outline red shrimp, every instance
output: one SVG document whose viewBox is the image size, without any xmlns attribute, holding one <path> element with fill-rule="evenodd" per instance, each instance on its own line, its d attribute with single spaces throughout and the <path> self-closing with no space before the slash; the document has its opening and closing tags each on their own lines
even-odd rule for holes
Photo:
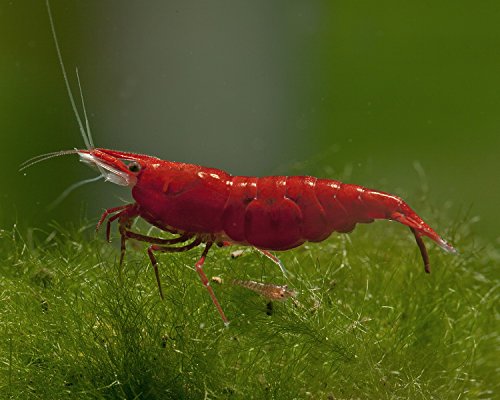
<svg viewBox="0 0 500 400">
<path fill-rule="evenodd" d="M 306 176 L 277 176 L 257 177 L 233 176 L 223 170 L 191 164 L 168 161 L 151 156 L 94 147 L 84 108 L 85 128 L 77 111 L 60 52 L 48 2 L 47 3 L 52 31 L 68 94 L 87 149 L 62 151 L 36 157 L 23 165 L 22 169 L 49 158 L 65 154 L 78 154 L 83 162 L 97 169 L 105 180 L 130 188 L 135 202 L 106 210 L 97 224 L 97 230 L 106 221 L 106 236 L 109 241 L 111 222 L 118 220 L 121 243 L 121 263 L 124 257 L 127 239 L 132 239 L 149 243 L 148 254 L 155 273 L 160 295 L 163 297 L 155 252 L 185 252 L 205 243 L 202 254 L 195 267 L 224 322 L 228 321 L 203 270 L 204 261 L 212 245 L 237 244 L 255 247 L 282 267 L 280 261 L 267 250 L 280 251 L 295 248 L 306 242 L 321 242 L 335 232 L 348 233 L 354 229 L 357 223 L 370 223 L 377 219 L 395 220 L 410 228 L 420 250 L 426 272 L 430 272 L 429 256 L 421 236 L 427 236 L 448 252 L 455 252 L 454 248 L 446 242 L 413 211 L 401 198 L 387 193 L 337 181 Z M 168 239 L 143 235 L 131 230 L 132 223 L 138 216 L 160 229 L 176 236 Z"/>
<path fill-rule="evenodd" d="M 429 257 L 421 236 L 427 236 L 448 252 L 455 252 L 454 248 L 446 242 L 430 227 L 399 197 L 353 184 L 345 184 L 338 181 L 307 176 L 281 176 L 255 177 L 233 176 L 219 169 L 203 167 L 198 165 L 167 161 L 151 156 L 106 149 L 96 149 L 66 151 L 62 154 L 77 153 L 82 161 L 99 170 L 106 180 L 121 185 L 130 187 L 135 202 L 106 210 L 98 222 L 97 230 L 107 218 L 106 235 L 109 241 L 111 222 L 118 220 L 121 243 L 121 263 L 125 254 L 126 240 L 133 239 L 149 243 L 148 254 L 154 269 L 161 298 L 163 297 L 155 252 L 184 252 L 205 243 L 202 255 L 195 267 L 204 285 L 208 290 L 224 322 L 228 322 L 202 268 L 207 254 L 213 243 L 221 246 L 227 243 L 251 246 L 264 251 L 270 250 L 281 251 L 295 248 L 306 242 L 321 242 L 335 232 L 347 233 L 352 231 L 357 223 L 369 223 L 377 219 L 395 220 L 409 227 L 414 235 L 421 253 L 426 273 L 430 271 Z M 143 235 L 129 229 L 137 216 L 160 229 L 175 234 L 174 238 L 166 239 Z"/>
</svg>

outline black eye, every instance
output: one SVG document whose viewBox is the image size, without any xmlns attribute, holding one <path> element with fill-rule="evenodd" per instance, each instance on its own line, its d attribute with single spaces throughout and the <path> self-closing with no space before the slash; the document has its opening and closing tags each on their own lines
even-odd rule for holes
<svg viewBox="0 0 500 400">
<path fill-rule="evenodd" d="M 141 166 L 137 162 L 133 161 L 128 166 L 129 171 L 135 173 L 139 172 L 141 170 Z"/>
</svg>

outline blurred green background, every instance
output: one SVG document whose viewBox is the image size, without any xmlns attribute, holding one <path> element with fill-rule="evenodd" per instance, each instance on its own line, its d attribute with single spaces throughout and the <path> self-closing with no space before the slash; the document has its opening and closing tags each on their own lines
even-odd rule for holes
<svg viewBox="0 0 500 400">
<path fill-rule="evenodd" d="M 411 204 L 424 191 L 431 209 L 442 210 L 455 221 L 470 209 L 469 217 L 478 216 L 475 232 L 498 243 L 500 147 L 500 2 L 494 1 L 403 2 L 399 1 L 257 1 L 245 2 L 159 1 L 137 2 L 109 1 L 52 1 L 51 5 L 71 86 L 77 91 L 75 68 L 79 70 L 95 142 L 97 146 L 157 155 L 162 158 L 224 168 L 235 175 L 310 174 L 333 177 L 401 195 Z M 1 155 L 5 165 L 0 192 L 0 221 L 4 228 L 16 222 L 22 226 L 43 227 L 51 220 L 78 222 L 82 215 L 96 219 L 101 208 L 117 206 L 130 197 L 127 189 L 100 182 L 78 189 L 53 210 L 46 208 L 69 184 L 96 175 L 73 156 L 50 160 L 19 174 L 19 163 L 41 153 L 83 146 L 59 68 L 44 1 L 0 1 L 0 115 Z"/>
</svg>

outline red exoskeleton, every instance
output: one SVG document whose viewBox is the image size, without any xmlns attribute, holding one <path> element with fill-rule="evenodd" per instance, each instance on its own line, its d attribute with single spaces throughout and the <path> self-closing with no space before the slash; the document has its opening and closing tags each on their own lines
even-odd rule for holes
<svg viewBox="0 0 500 400">
<path fill-rule="evenodd" d="M 415 238 L 421 254 L 426 272 L 430 272 L 429 259 L 422 237 L 427 236 L 448 252 L 455 252 L 454 248 L 446 242 L 429 226 L 400 197 L 352 184 L 345 184 L 338 181 L 307 176 L 273 176 L 261 177 L 233 176 L 223 170 L 196 165 L 163 160 L 152 156 L 94 147 L 85 114 L 85 128 L 78 114 L 66 75 L 49 9 L 50 21 L 59 59 L 74 112 L 87 148 L 57 152 L 36 157 L 26 162 L 23 168 L 52 157 L 65 154 L 78 154 L 81 161 L 97 169 L 105 180 L 130 188 L 134 202 L 105 210 L 97 225 L 97 229 L 106 221 L 106 235 L 109 241 L 111 223 L 117 219 L 121 238 L 121 263 L 124 256 L 127 240 L 132 239 L 149 243 L 148 254 L 154 269 L 161 298 L 163 296 L 155 253 L 165 252 L 184 252 L 205 244 L 201 256 L 195 266 L 201 279 L 224 322 L 228 321 L 203 270 L 204 261 L 213 244 L 221 245 L 229 243 L 255 247 L 281 266 L 278 259 L 268 252 L 292 249 L 306 242 L 321 242 L 334 232 L 347 233 L 352 231 L 357 223 L 369 223 L 377 219 L 395 220 L 409 227 Z M 161 238 L 140 234 L 131 229 L 132 223 L 138 216 L 160 229 L 173 234 L 172 238 Z"/>
</svg>

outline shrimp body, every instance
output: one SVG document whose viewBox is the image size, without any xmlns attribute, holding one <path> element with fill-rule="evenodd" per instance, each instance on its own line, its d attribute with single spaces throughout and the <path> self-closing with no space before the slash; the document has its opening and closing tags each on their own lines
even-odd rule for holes
<svg viewBox="0 0 500 400">
<path fill-rule="evenodd" d="M 132 186 L 132 195 L 136 202 L 133 207 L 137 215 L 163 230 L 199 237 L 203 242 L 229 242 L 271 250 L 286 250 L 299 246 L 307 241 L 322 242 L 334 232 L 348 233 L 352 231 L 357 223 L 370 223 L 377 219 L 395 220 L 411 228 L 419 236 L 427 236 L 447 251 L 454 250 L 413 211 L 401 198 L 387 193 L 337 181 L 306 176 L 281 176 L 255 177 L 233 176 L 222 170 L 190 164 L 165 161 L 154 157 L 103 149 L 95 149 L 91 156 L 102 163 L 113 161 L 107 168 L 122 164 L 121 173 L 129 176 L 127 185 Z M 132 161 L 137 171 L 131 172 L 121 160 Z M 82 149 L 80 153 L 92 154 Z"/>
</svg>

